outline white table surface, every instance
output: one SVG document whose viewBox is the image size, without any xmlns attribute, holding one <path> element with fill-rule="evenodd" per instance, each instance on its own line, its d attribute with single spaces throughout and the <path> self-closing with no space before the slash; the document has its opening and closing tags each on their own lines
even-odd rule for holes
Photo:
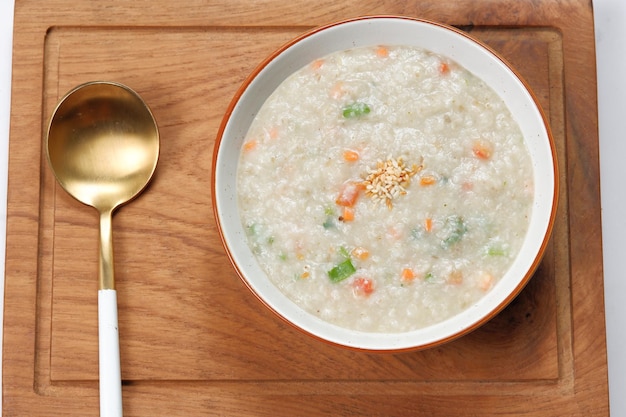
<svg viewBox="0 0 626 417">
<path fill-rule="evenodd" d="M 608 353 L 609 359 L 609 383 L 611 416 L 626 416 L 626 304 L 623 300 L 626 296 L 626 247 L 623 243 L 626 235 L 626 184 L 623 180 L 626 176 L 626 0 L 594 0 L 594 12 L 595 16 L 599 109 L 603 233 L 605 297 Z M 12 37 L 14 0 L 0 0 L 0 289 L 4 289 L 4 257 L 6 242 L 6 198 L 8 170 L 8 140 L 10 113 Z M 0 297 L 0 322 L 3 314 L 3 297 Z M 0 343 L 2 336 L 0 327 Z"/>
</svg>

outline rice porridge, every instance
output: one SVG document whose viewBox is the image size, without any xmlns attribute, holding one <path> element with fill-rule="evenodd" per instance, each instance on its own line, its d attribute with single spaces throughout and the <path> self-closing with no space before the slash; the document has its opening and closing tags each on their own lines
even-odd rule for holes
<svg viewBox="0 0 626 417">
<path fill-rule="evenodd" d="M 369 332 L 403 332 L 431 325 L 462 312 L 486 294 L 503 276 L 517 254 L 527 231 L 533 198 L 532 164 L 520 130 L 503 101 L 485 83 L 451 60 L 428 51 L 406 46 L 376 46 L 340 51 L 311 63 L 285 80 L 262 106 L 244 141 L 238 167 L 237 190 L 240 215 L 251 248 L 264 271 L 282 292 L 305 310 L 339 326 Z"/>
</svg>

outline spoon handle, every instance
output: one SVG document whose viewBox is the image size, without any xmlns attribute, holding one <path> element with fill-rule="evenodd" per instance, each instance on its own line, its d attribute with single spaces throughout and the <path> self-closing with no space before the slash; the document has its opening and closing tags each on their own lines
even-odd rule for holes
<svg viewBox="0 0 626 417">
<path fill-rule="evenodd" d="M 116 290 L 112 289 L 100 289 L 98 293 L 99 350 L 100 395 L 100 417 L 122 417 L 122 410 L 121 371 L 120 365 L 117 298 Z"/>
</svg>

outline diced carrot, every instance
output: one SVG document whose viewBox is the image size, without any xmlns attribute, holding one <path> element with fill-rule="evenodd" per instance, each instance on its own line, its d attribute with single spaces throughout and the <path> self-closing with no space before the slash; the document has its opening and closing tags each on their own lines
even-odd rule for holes
<svg viewBox="0 0 626 417">
<path fill-rule="evenodd" d="M 365 278 L 360 277 L 353 281 L 353 287 L 355 291 L 355 294 L 360 295 L 370 295 L 374 290 L 373 284 L 372 280 Z"/>
<path fill-rule="evenodd" d="M 354 219 L 354 210 L 352 207 L 344 206 L 343 208 L 343 212 L 340 218 L 340 220 L 346 222 L 355 220 Z"/>
<path fill-rule="evenodd" d="M 484 291 L 488 290 L 492 287 L 494 279 L 492 275 L 488 273 L 483 273 L 480 278 L 478 284 L 480 289 Z"/>
<path fill-rule="evenodd" d="M 278 138 L 279 132 L 278 128 L 276 127 L 272 127 L 269 131 L 269 135 L 270 139 L 274 139 Z"/>
<path fill-rule="evenodd" d="M 353 182 L 346 182 L 342 187 L 336 200 L 336 204 L 346 207 L 352 207 L 356 202 L 358 198 L 361 188 L 360 184 Z"/>
<path fill-rule="evenodd" d="M 389 53 L 389 51 L 387 47 L 385 46 L 379 46 L 376 50 L 376 55 L 379 57 L 384 58 L 388 57 Z"/>
<path fill-rule="evenodd" d="M 252 139 L 245 143 L 243 146 L 244 151 L 248 152 L 254 150 L 257 146 L 257 141 L 254 139 Z"/>
<path fill-rule="evenodd" d="M 395 241 L 401 240 L 403 237 L 403 233 L 402 229 L 399 228 L 394 226 L 390 226 L 388 230 L 387 235 L 389 238 Z"/>
<path fill-rule="evenodd" d="M 425 175 L 420 178 L 420 185 L 424 186 L 428 186 L 432 185 L 436 183 L 436 179 L 434 176 L 430 175 Z"/>
<path fill-rule="evenodd" d="M 414 280 L 416 276 L 414 272 L 411 268 L 404 268 L 401 273 L 401 278 L 403 282 L 410 282 Z"/>
<path fill-rule="evenodd" d="M 462 189 L 465 191 L 471 191 L 473 188 L 473 183 L 471 182 L 467 182 L 467 181 L 462 183 Z"/>
<path fill-rule="evenodd" d="M 483 140 L 478 140 L 473 143 L 472 150 L 473 153 L 477 158 L 485 160 L 491 158 L 493 151 L 492 145 L 488 142 Z"/>
<path fill-rule="evenodd" d="M 305 265 L 303 269 L 303 271 L 300 275 L 300 278 L 305 279 L 306 279 L 310 277 L 310 267 L 309 265 Z"/>
<path fill-rule="evenodd" d="M 351 251 L 351 255 L 356 258 L 360 260 L 366 260 L 369 256 L 370 254 L 368 250 L 362 247 L 356 247 Z"/>
<path fill-rule="evenodd" d="M 439 70 L 441 74 L 447 74 L 450 70 L 449 66 L 446 62 L 442 62 L 439 67 Z"/>
<path fill-rule="evenodd" d="M 316 70 L 320 69 L 323 65 L 324 63 L 324 59 L 317 59 L 311 63 L 311 68 L 315 70 Z"/>
<path fill-rule="evenodd" d="M 359 155 L 360 156 L 358 152 L 350 149 L 346 149 L 343 153 L 343 159 L 348 162 L 355 162 L 359 159 Z"/>
<path fill-rule="evenodd" d="M 461 271 L 457 270 L 451 272 L 449 276 L 447 281 L 449 284 L 458 285 L 462 284 L 463 280 L 463 275 Z"/>
<path fill-rule="evenodd" d="M 339 82 L 335 83 L 331 89 L 330 88 L 329 96 L 334 99 L 338 99 L 342 97 L 344 95 L 345 91 L 343 82 L 339 81 Z"/>
<path fill-rule="evenodd" d="M 432 226 L 433 226 L 432 222 L 432 218 L 429 217 L 424 219 L 424 227 L 427 232 L 431 232 L 432 230 Z"/>
</svg>

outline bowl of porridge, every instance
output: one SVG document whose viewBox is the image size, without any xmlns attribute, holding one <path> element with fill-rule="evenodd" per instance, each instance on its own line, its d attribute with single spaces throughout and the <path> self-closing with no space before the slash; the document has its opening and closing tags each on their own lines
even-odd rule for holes
<svg viewBox="0 0 626 417">
<path fill-rule="evenodd" d="M 276 315 L 309 335 L 340 346 L 369 351 L 397 351 L 428 348 L 459 337 L 479 327 L 503 309 L 521 291 L 537 268 L 549 239 L 555 215 L 558 186 L 555 148 L 545 117 L 531 91 L 513 68 L 493 51 L 456 28 L 413 18 L 384 16 L 357 18 L 316 28 L 287 43 L 262 62 L 244 82 L 230 104 L 218 132 L 213 159 L 212 195 L 218 230 L 233 267 L 251 292 Z"/>
</svg>

